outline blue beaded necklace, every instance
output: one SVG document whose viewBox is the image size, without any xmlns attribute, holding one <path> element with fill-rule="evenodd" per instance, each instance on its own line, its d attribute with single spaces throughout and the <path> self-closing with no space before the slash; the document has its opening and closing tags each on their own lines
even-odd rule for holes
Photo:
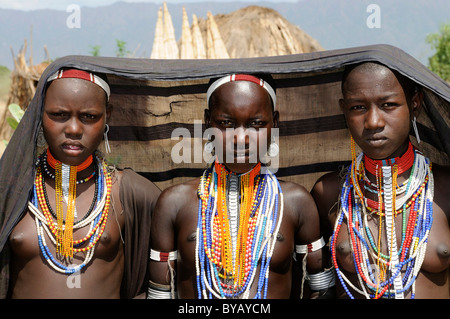
<svg viewBox="0 0 450 319">
<path fill-rule="evenodd" d="M 346 175 L 340 197 L 340 207 L 330 245 L 333 261 L 339 281 L 349 297 L 354 298 L 350 288 L 369 298 L 390 298 L 411 290 L 411 298 L 415 298 L 415 280 L 421 267 L 424 257 L 429 233 L 431 229 L 433 218 L 432 206 L 434 189 L 430 161 L 421 154 L 417 153 L 410 179 L 420 177 L 425 181 L 415 184 L 416 190 L 411 189 L 417 199 L 410 208 L 410 216 L 415 216 L 413 230 L 409 244 L 406 244 L 406 235 L 402 234 L 400 249 L 397 253 L 400 261 L 396 266 L 389 271 L 387 279 L 383 280 L 377 278 L 376 273 L 370 270 L 374 265 L 369 261 L 376 260 L 380 263 L 390 262 L 390 256 L 381 258 L 374 241 L 366 220 L 367 214 L 364 203 L 358 200 L 350 173 Z M 360 281 L 364 285 L 358 288 L 356 283 L 350 282 L 340 270 L 336 257 L 336 238 L 345 220 L 348 220 L 348 231 L 351 239 L 354 265 Z M 403 287 L 393 292 L 389 289 L 394 286 L 394 281 L 400 276 L 403 269 L 405 270 L 401 282 Z M 359 163 L 354 163 L 355 167 L 359 167 Z M 408 180 L 408 189 L 412 186 Z M 353 172 L 352 165 L 348 171 Z M 405 207 L 402 214 L 406 215 Z"/>
<path fill-rule="evenodd" d="M 29 204 L 30 211 L 35 214 L 35 220 L 38 233 L 38 244 L 45 260 L 54 269 L 62 273 L 69 275 L 81 271 L 90 261 L 93 255 L 94 249 L 87 252 L 85 260 L 80 264 L 67 266 L 58 261 L 50 251 L 44 237 L 44 232 L 45 226 L 43 217 L 41 216 L 37 207 L 39 207 L 36 185 L 33 186 L 33 195 Z M 101 163 L 99 159 L 97 159 L 99 163 L 96 165 L 97 171 L 97 180 L 95 181 L 96 187 L 95 193 L 97 198 L 95 199 L 96 203 L 96 206 L 100 204 L 104 198 L 106 190 L 105 189 L 105 178 Z M 97 230 L 89 239 L 89 244 L 92 244 L 96 240 L 99 233 L 100 227 L 99 227 L 102 222 L 104 211 L 100 209 L 100 213 L 96 215 L 91 224 L 91 229 L 97 228 Z M 75 247 L 79 247 L 87 242 L 81 242 L 73 246 Z M 50 231 L 46 231 L 50 236 Z"/>
<path fill-rule="evenodd" d="M 253 235 L 255 239 L 251 243 L 251 263 L 246 279 L 241 287 L 228 287 L 224 289 L 223 285 L 229 275 L 221 273 L 221 266 L 211 259 L 206 251 L 211 251 L 213 243 L 212 239 L 216 229 L 212 221 L 217 214 L 218 175 L 214 168 L 214 163 L 204 172 L 199 185 L 199 201 L 196 250 L 196 270 L 197 298 L 234 298 L 239 297 L 248 298 L 251 285 L 255 279 L 256 269 L 260 263 L 260 268 L 256 292 L 254 299 L 267 298 L 268 279 L 270 262 L 274 246 L 276 242 L 276 235 L 282 219 L 282 207 L 279 213 L 279 199 L 282 195 L 281 188 L 275 176 L 271 173 L 258 175 L 257 194 L 250 213 L 251 218 L 257 216 L 259 222 L 255 224 Z"/>
</svg>

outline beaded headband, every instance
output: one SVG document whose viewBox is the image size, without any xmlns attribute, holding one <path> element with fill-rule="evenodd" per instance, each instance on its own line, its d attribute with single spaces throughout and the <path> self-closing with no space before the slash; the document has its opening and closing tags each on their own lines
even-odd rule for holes
<svg viewBox="0 0 450 319">
<path fill-rule="evenodd" d="M 221 78 L 217 80 L 211 84 L 207 91 L 207 104 L 209 104 L 210 97 L 214 91 L 222 85 L 230 82 L 239 81 L 246 81 L 255 83 L 261 86 L 267 91 L 273 101 L 274 109 L 276 105 L 276 95 L 274 90 L 267 82 L 260 78 L 251 75 L 243 74 L 231 74 L 233 75 L 228 75 Z"/>
<path fill-rule="evenodd" d="M 109 101 L 110 92 L 110 88 L 106 81 L 94 74 L 89 72 L 76 69 L 73 69 L 63 70 L 62 69 L 56 72 L 48 78 L 47 82 L 50 82 L 57 79 L 66 78 L 76 78 L 86 80 L 96 84 L 102 88 L 106 93 L 107 94 L 107 98 Z"/>
</svg>

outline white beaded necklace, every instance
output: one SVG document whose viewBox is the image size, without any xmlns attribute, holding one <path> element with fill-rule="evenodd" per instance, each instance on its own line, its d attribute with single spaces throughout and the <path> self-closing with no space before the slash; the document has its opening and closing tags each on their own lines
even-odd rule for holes
<svg viewBox="0 0 450 319">
<path fill-rule="evenodd" d="M 388 267 L 390 272 L 396 278 L 391 278 L 395 291 L 395 298 L 404 298 L 403 294 L 410 286 L 413 297 L 415 293 L 415 280 L 420 270 L 425 256 L 428 236 L 431 228 L 432 214 L 432 205 L 434 193 L 434 185 L 433 176 L 428 161 L 421 153 L 416 151 L 416 156 L 411 176 L 408 182 L 408 190 L 401 200 L 396 199 L 394 207 L 393 203 L 391 167 L 383 167 L 383 185 L 385 208 L 385 225 L 387 236 L 390 260 L 384 260 L 377 255 L 375 251 L 369 249 L 370 245 L 366 244 L 354 247 L 351 240 L 352 252 L 359 250 L 364 261 L 358 265 L 362 271 L 358 275 L 359 287 L 348 279 L 335 265 L 341 283 L 347 285 L 366 298 L 370 298 L 369 286 L 375 287 L 379 284 L 371 266 L 375 266 L 367 261 L 371 259 L 379 262 L 384 267 Z M 400 207 L 417 192 L 428 176 L 428 181 L 426 189 L 422 191 L 416 200 L 419 202 L 417 222 L 424 226 L 422 233 L 416 236 L 410 246 L 406 260 L 403 264 L 399 263 L 394 218 L 395 207 Z M 360 203 L 354 188 L 352 192 L 355 199 L 356 208 L 361 210 L 361 221 L 357 231 L 360 236 L 367 233 L 363 230 L 368 228 L 366 205 Z M 346 204 L 342 199 L 331 242 L 335 242 L 336 231 L 341 225 L 343 220 L 352 218 Z M 406 264 L 411 266 L 410 262 L 414 263 L 403 279 L 398 267 L 403 268 Z M 346 182 L 341 195 L 349 192 L 350 185 Z M 361 167 L 362 153 L 357 158 L 355 167 Z M 363 280 L 363 275 L 366 280 L 373 278 L 374 280 L 368 284 Z M 370 239 L 365 236 L 363 242 L 368 243 Z M 345 287 L 349 296 L 353 297 Z M 357 183 L 353 187 L 359 187 Z"/>
<path fill-rule="evenodd" d="M 45 233 L 47 234 L 54 246 L 57 244 L 56 239 L 51 230 L 46 217 L 32 201 L 28 201 L 28 207 L 30 211 L 35 217 L 35 222 L 38 235 L 41 239 L 44 246 L 47 246 L 45 237 Z M 90 225 L 87 234 L 91 233 L 95 225 L 95 220 L 102 212 L 106 202 L 107 194 L 106 190 L 103 190 L 101 198 L 90 214 L 83 220 L 78 223 L 73 225 L 74 230 Z M 48 264 L 55 270 L 59 272 L 68 274 L 76 272 L 89 263 L 93 256 L 94 252 L 94 248 L 88 249 L 82 264 L 74 265 L 64 268 L 59 266 L 49 257 L 45 257 Z M 98 169 L 98 176 L 103 179 L 103 184 L 106 187 L 105 177 L 102 170 L 102 164 L 99 158 L 98 161 L 99 162 Z M 102 229 L 99 226 L 92 236 L 97 237 Z M 65 229 L 65 225 L 63 223 L 63 230 Z M 55 222 L 53 226 L 57 226 Z"/>
</svg>

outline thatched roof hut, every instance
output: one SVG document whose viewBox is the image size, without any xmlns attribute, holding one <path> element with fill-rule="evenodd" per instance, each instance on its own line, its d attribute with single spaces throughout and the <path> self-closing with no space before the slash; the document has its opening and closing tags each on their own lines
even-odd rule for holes
<svg viewBox="0 0 450 319">
<path fill-rule="evenodd" d="M 272 56 L 312 52 L 324 50 L 322 46 L 313 38 L 297 26 L 291 23 L 276 11 L 268 8 L 256 6 L 251 6 L 240 9 L 228 14 L 219 14 L 213 17 L 219 30 L 223 41 L 231 58 L 238 58 Z M 207 21 L 200 18 L 198 23 L 204 37 L 207 31 Z"/>
<path fill-rule="evenodd" d="M 262 57 L 314 52 L 324 50 L 318 42 L 297 26 L 291 23 L 273 9 L 256 6 L 251 6 L 226 14 L 220 14 L 213 16 L 209 11 L 206 18 L 197 19 L 197 15 L 193 14 L 191 26 L 188 30 L 188 20 L 186 11 L 183 7 L 182 34 L 178 46 L 181 53 L 179 58 L 184 59 L 189 58 L 202 59 Z M 164 19 L 165 28 L 169 27 L 170 22 L 166 20 L 166 15 L 170 16 L 165 5 L 163 18 L 160 12 L 157 23 L 157 27 L 162 24 L 161 19 Z M 153 51 L 157 50 L 161 44 L 161 40 L 155 36 L 153 47 Z M 158 55 L 158 58 L 175 58 L 168 54 L 164 56 Z M 169 39 L 163 39 L 166 44 Z M 173 46 L 173 37 L 170 41 Z"/>
</svg>

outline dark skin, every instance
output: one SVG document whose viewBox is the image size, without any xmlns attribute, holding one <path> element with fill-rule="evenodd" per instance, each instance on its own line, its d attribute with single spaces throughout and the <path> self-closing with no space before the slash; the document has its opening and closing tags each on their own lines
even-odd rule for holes
<svg viewBox="0 0 450 319">
<path fill-rule="evenodd" d="M 106 227 L 99 241 L 96 245 L 94 255 L 89 264 L 83 269 L 78 279 L 79 287 L 68 288 L 68 276 L 52 269 L 44 259 L 39 248 L 34 215 L 28 211 L 12 231 L 9 242 L 12 249 L 10 297 L 18 298 L 119 298 L 124 268 L 124 251 L 121 237 L 124 230 L 125 219 L 119 197 L 119 191 L 122 175 L 121 171 L 116 170 L 112 174 L 112 197 Z M 81 79 L 59 79 L 52 82 L 47 89 L 42 120 L 44 133 L 50 150 L 55 159 L 67 164 L 78 165 L 84 162 L 98 147 L 102 141 L 105 125 L 110 115 L 111 110 L 107 105 L 105 92 L 97 85 Z M 95 181 L 92 179 L 85 183 L 77 185 L 76 209 L 78 213 L 75 221 L 81 219 L 88 210 L 94 197 Z M 55 212 L 55 181 L 44 173 L 46 188 L 51 206 Z M 74 231 L 74 240 L 83 238 L 88 232 L 89 225 Z M 77 180 L 88 177 L 94 171 L 94 165 L 92 165 L 77 175 Z M 76 252 L 72 262 L 79 265 L 84 259 L 86 253 Z M 54 245 L 46 234 L 47 244 L 52 254 L 56 257 Z M 69 265 L 69 262 L 59 260 L 62 264 Z M 156 186 L 152 189 L 157 197 Z M 73 285 L 77 278 L 70 281 Z M 64 215 L 67 208 L 64 203 Z M 54 170 L 48 167 L 53 175 Z"/>
<path fill-rule="evenodd" d="M 374 159 L 383 159 L 401 156 L 408 148 L 410 124 L 413 117 L 419 113 L 423 95 L 419 92 L 408 94 L 398 77 L 390 70 L 382 65 L 372 69 L 357 67 L 350 72 L 343 86 L 343 98 L 339 100 L 339 104 L 345 116 L 348 127 L 356 143 L 366 155 Z M 429 236 L 425 258 L 416 281 L 416 289 L 415 298 L 449 298 L 450 235 L 449 225 L 450 217 L 450 190 L 448 182 L 450 177 L 449 169 L 433 164 L 432 169 L 434 180 L 433 223 Z M 321 219 L 321 227 L 325 237 L 329 238 L 332 234 L 337 214 L 337 200 L 340 195 L 340 190 L 343 180 L 338 171 L 324 175 L 318 180 L 311 192 L 317 204 Z M 358 281 L 349 242 L 347 227 L 344 223 L 336 241 L 336 251 L 337 261 L 341 270 L 352 283 L 358 284 Z M 368 217 L 370 230 L 378 238 L 379 217 Z M 409 177 L 411 169 L 398 176 L 398 184 L 402 183 Z M 348 297 L 336 279 L 338 297 L 343 298 Z M 397 230 L 401 230 L 402 217 L 400 213 L 395 220 Z M 377 200 L 377 195 L 365 191 L 365 197 Z M 401 231 L 397 231 L 397 238 L 398 246 L 401 241 Z M 370 181 L 376 182 L 376 177 L 367 172 Z M 386 247 L 386 236 L 382 236 L 382 247 Z M 356 299 L 364 297 L 351 290 Z M 410 299 L 410 291 L 404 297 Z M 410 214 L 407 209 L 407 219 Z"/>
<path fill-rule="evenodd" d="M 270 129 L 278 125 L 278 112 L 273 111 L 270 98 L 266 91 L 254 83 L 237 81 L 222 85 L 211 95 L 210 109 L 205 111 L 205 122 L 208 127 L 214 127 L 223 132 L 223 138 L 220 142 L 224 147 L 237 144 L 240 139 L 245 139 L 247 157 L 244 162 L 238 164 L 236 159 L 225 163 L 226 167 L 233 172 L 241 173 L 249 171 L 256 164 L 249 161 L 250 145 L 256 141 L 259 146 L 270 141 Z M 195 248 L 198 207 L 199 203 L 197 193 L 199 178 L 188 182 L 170 187 L 163 191 L 157 203 L 152 221 L 151 246 L 155 251 L 168 252 L 178 250 L 178 259 L 173 265 L 176 269 L 177 294 L 179 298 L 197 298 L 195 259 Z M 293 183 L 280 181 L 284 197 L 284 214 L 270 266 L 268 298 L 289 298 L 293 289 L 292 280 L 294 244 L 307 244 L 319 239 L 319 220 L 316 207 L 311 196 L 303 187 Z M 157 283 L 167 285 L 171 282 L 167 264 L 163 262 L 150 261 L 150 279 Z M 322 270 L 322 255 L 320 250 L 307 255 L 308 272 L 315 273 Z M 257 134 L 249 136 L 239 135 L 248 127 L 256 128 Z M 227 128 L 235 129 L 236 134 L 230 141 L 230 135 L 225 134 Z M 257 283 L 255 283 L 249 296 L 254 296 Z M 297 260 L 301 260 L 304 255 L 299 255 Z M 263 127 L 268 133 L 263 134 Z M 296 286 L 301 282 L 295 282 Z"/>
</svg>

